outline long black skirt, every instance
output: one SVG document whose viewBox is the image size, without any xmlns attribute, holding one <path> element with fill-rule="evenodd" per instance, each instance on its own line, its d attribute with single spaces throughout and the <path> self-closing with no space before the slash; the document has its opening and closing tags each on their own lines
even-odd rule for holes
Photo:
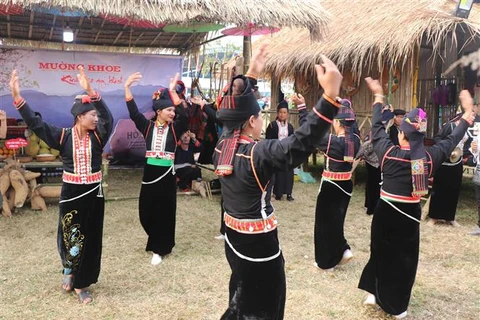
<svg viewBox="0 0 480 320">
<path fill-rule="evenodd" d="M 463 164 L 460 160 L 459 164 L 452 166 L 443 165 L 435 172 L 433 183 L 429 211 L 428 215 L 430 218 L 443 220 L 447 221 L 451 221 L 455 220 L 456 211 L 462 183 L 463 171 Z"/>
<path fill-rule="evenodd" d="M 290 195 L 292 194 L 294 179 L 294 173 L 293 169 L 291 170 L 280 172 L 276 172 L 275 175 L 274 185 L 273 192 L 276 197 L 280 197 L 285 194 Z"/>
<path fill-rule="evenodd" d="M 286 285 L 283 254 L 277 256 L 279 249 L 277 230 L 263 234 L 251 235 L 241 234 L 227 227 L 226 231 L 225 252 L 232 272 L 229 285 L 229 307 L 220 319 L 225 320 L 249 319 L 270 320 L 281 320 L 284 316 L 286 293 Z M 257 258 L 276 256 L 272 260 L 263 262 L 253 262 L 240 257 L 233 251 L 228 242 L 234 247 L 237 252 L 248 257 Z"/>
<path fill-rule="evenodd" d="M 139 202 L 139 212 L 141 224 L 148 236 L 146 251 L 151 251 L 162 256 L 170 253 L 175 245 L 176 206 L 176 185 L 175 178 L 172 171 L 166 173 L 171 167 L 155 166 L 147 164 L 145 166 Z M 166 176 L 154 183 L 148 183 L 156 180 L 164 175 Z"/>
<path fill-rule="evenodd" d="M 62 262 L 64 275 L 74 275 L 74 280 L 73 287 L 77 289 L 85 288 L 98 281 L 101 266 L 102 240 L 104 216 L 104 197 L 99 183 L 82 185 L 63 183 L 61 192 L 59 208 L 60 209 L 57 239 L 57 246 Z"/>
<path fill-rule="evenodd" d="M 372 220 L 370 258 L 362 273 L 358 288 L 375 295 L 377 304 L 387 313 L 394 315 L 400 314 L 407 310 L 413 285 L 415 280 L 418 263 L 419 249 L 419 223 L 402 214 L 381 199 L 378 203 Z M 421 216 L 421 209 L 419 203 L 393 203 L 398 209 L 418 220 Z"/>
<path fill-rule="evenodd" d="M 337 265 L 342 258 L 344 251 L 350 248 L 344 236 L 344 223 L 348 206 L 351 196 L 344 192 L 351 194 L 353 187 L 352 181 L 334 181 L 337 186 L 330 182 L 322 179 L 316 205 L 314 237 L 315 255 L 315 260 L 318 266 L 323 269 L 328 269 Z M 344 191 L 339 188 L 340 186 Z"/>
<path fill-rule="evenodd" d="M 367 179 L 365 191 L 365 203 L 364 205 L 367 209 L 366 213 L 369 215 L 373 214 L 378 201 L 380 197 L 381 172 L 380 168 L 376 168 L 365 162 L 367 171 Z"/>
</svg>

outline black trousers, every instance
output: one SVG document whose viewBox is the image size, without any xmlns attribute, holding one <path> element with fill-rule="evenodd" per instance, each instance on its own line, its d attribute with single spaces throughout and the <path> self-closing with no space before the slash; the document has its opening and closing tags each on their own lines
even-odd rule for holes
<svg viewBox="0 0 480 320">
<path fill-rule="evenodd" d="M 151 184 L 142 184 L 139 202 L 139 212 L 141 224 L 148 236 L 146 251 L 151 251 L 162 256 L 170 253 L 175 245 L 176 209 L 176 187 L 175 178 L 171 171 L 160 180 Z M 165 174 L 170 167 L 155 166 L 146 164 L 142 182 L 151 182 Z"/>
<path fill-rule="evenodd" d="M 381 172 L 380 168 L 376 168 L 367 163 L 366 162 L 367 175 L 367 179 L 365 191 L 365 201 L 364 205 L 367 209 L 366 213 L 369 215 L 373 214 L 376 206 L 380 197 Z"/>
<path fill-rule="evenodd" d="M 409 303 L 418 265 L 419 249 L 419 223 L 409 218 L 398 211 L 381 199 L 378 203 L 372 220 L 371 235 L 370 258 L 362 273 L 358 287 L 376 296 L 376 303 L 386 312 L 393 315 L 398 315 L 407 310 Z M 421 215 L 420 205 L 416 203 L 404 203 L 392 202 L 398 209 L 414 218 L 419 220 Z"/>
<path fill-rule="evenodd" d="M 351 196 L 344 192 L 351 193 L 353 189 L 353 185 L 351 180 L 345 181 L 334 181 L 335 184 L 322 179 L 320 190 L 317 199 L 315 218 L 314 240 L 315 254 L 315 260 L 318 266 L 323 269 L 328 269 L 337 265 L 342 258 L 344 251 L 350 248 L 344 236 L 344 223 L 349 203 Z"/>
<path fill-rule="evenodd" d="M 74 275 L 74 282 L 73 287 L 77 289 L 85 288 L 97 282 L 100 272 L 102 249 L 102 242 L 104 215 L 104 198 L 98 183 L 92 184 L 82 185 L 63 183 L 62 188 L 59 207 L 60 209 L 57 240 L 57 245 L 64 269 L 63 273 L 67 275 L 70 274 Z"/>
<path fill-rule="evenodd" d="M 220 319 L 225 320 L 251 319 L 278 320 L 282 320 L 284 316 L 285 303 L 286 299 L 286 285 L 284 261 L 282 253 L 272 260 L 263 262 L 252 262 L 238 256 L 225 240 L 225 253 L 232 272 L 229 285 L 229 306 Z M 265 257 L 278 252 L 279 248 L 277 234 L 276 230 L 266 234 L 256 235 L 250 235 L 240 234 L 227 227 L 227 237 L 234 247 L 236 251 L 249 257 Z"/>
<path fill-rule="evenodd" d="M 191 181 L 197 180 L 197 178 L 202 178 L 201 169 L 198 167 L 194 167 L 188 166 L 190 167 L 184 167 L 176 170 L 177 184 L 180 189 L 185 189 L 189 187 L 190 187 Z"/>
</svg>

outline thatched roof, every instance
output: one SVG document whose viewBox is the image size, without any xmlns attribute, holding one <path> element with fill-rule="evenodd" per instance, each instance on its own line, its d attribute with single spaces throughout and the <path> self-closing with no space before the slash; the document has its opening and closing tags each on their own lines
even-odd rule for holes
<svg viewBox="0 0 480 320">
<path fill-rule="evenodd" d="M 354 1 L 327 1 L 325 6 L 333 16 L 328 26 L 328 34 L 324 40 L 319 42 L 310 42 L 307 30 L 298 28 L 291 29 L 287 28 L 272 36 L 266 36 L 255 43 L 270 42 L 270 48 L 271 56 L 267 62 L 266 69 L 267 73 L 286 76 L 291 76 L 298 72 L 306 74 L 312 67 L 314 63 L 320 61 L 320 54 L 326 54 L 342 67 L 350 69 L 359 76 L 363 69 L 376 67 L 380 70 L 386 63 L 403 64 L 423 42 L 433 48 L 433 54 L 437 55 L 440 51 L 446 37 L 453 37 L 454 45 L 458 45 L 455 31 L 461 30 L 467 43 L 475 39 L 480 40 L 480 4 L 475 4 L 468 19 L 461 19 L 452 15 L 456 4 L 450 0 L 409 0 L 405 1 L 391 0 L 376 1 L 366 0 Z"/>
<path fill-rule="evenodd" d="M 0 38 L 33 41 L 61 42 L 61 33 L 66 21 L 75 32 L 79 43 L 90 45 L 101 45 L 174 48 L 184 52 L 204 41 L 206 32 L 192 34 L 165 32 L 160 28 L 143 28 L 126 26 L 113 23 L 104 17 L 119 17 L 135 20 L 149 21 L 153 23 L 184 24 L 196 22 L 246 25 L 250 22 L 280 27 L 293 26 L 303 26 L 312 32 L 311 37 L 318 37 L 325 29 L 328 15 L 321 5 L 321 1 L 303 0 L 298 1 L 284 0 L 244 0 L 240 1 L 208 0 L 193 1 L 185 0 L 53 0 L 0 0 Z M 23 14 L 1 14 L 3 5 L 24 8 Z M 47 14 L 38 8 L 54 9 L 61 14 Z M 67 16 L 67 12 L 83 12 L 84 16 Z"/>
</svg>

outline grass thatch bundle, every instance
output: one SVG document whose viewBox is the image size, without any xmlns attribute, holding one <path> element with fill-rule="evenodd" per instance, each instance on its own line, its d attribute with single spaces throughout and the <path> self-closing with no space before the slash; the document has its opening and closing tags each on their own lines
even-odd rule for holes
<svg viewBox="0 0 480 320">
<path fill-rule="evenodd" d="M 233 1 L 211 0 L 192 1 L 178 0 L 70 0 L 54 0 L 50 1 L 32 0 L 23 1 L 19 0 L 0 0 L 0 4 L 9 5 L 18 5 L 28 8 L 35 5 L 49 8 L 54 7 L 64 9 L 65 11 L 80 10 L 93 15 L 103 14 L 149 21 L 156 23 L 187 23 L 191 21 L 234 23 L 238 25 L 246 25 L 250 22 L 282 27 L 289 26 L 303 26 L 312 31 L 312 36 L 319 36 L 326 25 L 327 14 L 321 5 L 321 1 L 301 0 L 294 1 L 286 0 L 267 0 L 259 1 L 253 0 Z"/>
<path fill-rule="evenodd" d="M 422 40 L 433 47 L 433 55 L 439 54 L 442 49 L 442 45 L 447 37 L 453 37 L 453 45 L 461 46 L 475 40 L 480 41 L 480 5 L 475 3 L 468 19 L 461 19 L 453 15 L 456 3 L 451 0 L 430 0 L 400 1 L 390 0 L 373 2 L 369 0 L 356 0 L 354 1 L 326 1 L 325 6 L 332 16 L 327 28 L 327 36 L 322 42 L 314 42 L 309 40 L 308 31 L 302 28 L 291 28 L 285 29 L 274 35 L 262 38 L 258 43 L 269 42 L 271 54 L 266 66 L 266 73 L 287 76 L 293 76 L 292 72 L 307 74 L 316 62 L 320 62 L 320 54 L 326 54 L 342 67 L 348 67 L 358 75 L 364 67 L 371 68 L 376 67 L 380 70 L 385 63 L 404 64 L 407 58 L 412 56 L 414 52 L 421 44 Z M 456 39 L 456 31 L 462 31 L 464 38 L 460 41 Z"/>
</svg>

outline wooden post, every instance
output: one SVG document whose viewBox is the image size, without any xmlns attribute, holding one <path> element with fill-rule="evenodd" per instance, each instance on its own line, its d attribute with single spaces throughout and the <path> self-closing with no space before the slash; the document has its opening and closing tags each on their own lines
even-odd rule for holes
<svg viewBox="0 0 480 320">
<path fill-rule="evenodd" d="M 250 65 L 251 55 L 251 36 L 244 36 L 243 44 L 243 48 L 244 66 L 244 71 L 241 72 L 236 74 L 242 74 L 246 73 Z"/>
<path fill-rule="evenodd" d="M 108 190 L 108 172 L 109 160 L 105 158 L 103 158 L 102 161 L 102 186 L 104 197 L 105 198 L 107 198 Z"/>
</svg>

